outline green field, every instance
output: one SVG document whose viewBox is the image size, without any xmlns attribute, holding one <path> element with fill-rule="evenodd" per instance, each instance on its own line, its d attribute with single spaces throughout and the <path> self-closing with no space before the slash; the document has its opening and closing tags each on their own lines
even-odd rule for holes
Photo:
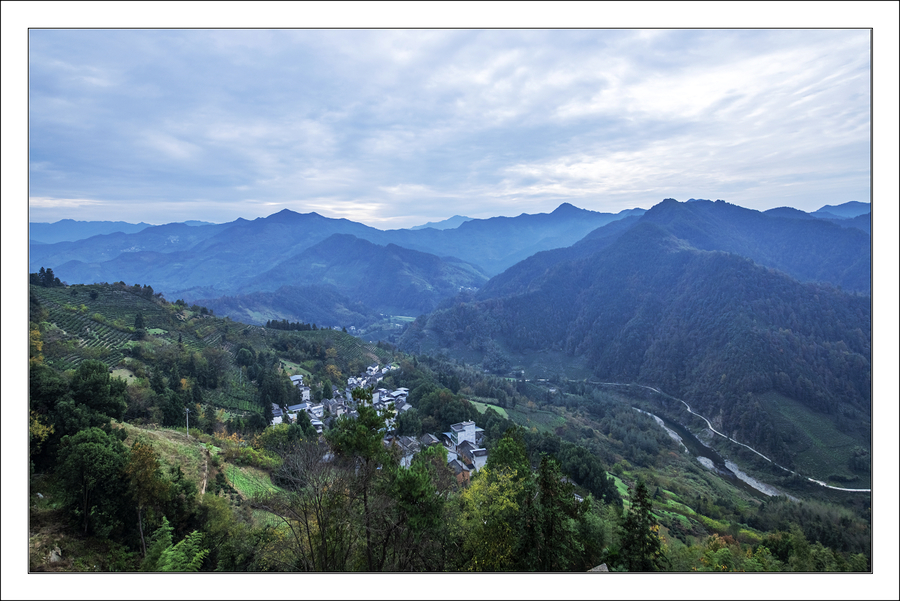
<svg viewBox="0 0 900 601">
<path fill-rule="evenodd" d="M 555 433 L 556 429 L 566 425 L 566 419 L 555 412 L 547 410 L 528 407 L 519 405 L 514 408 L 507 408 L 507 413 L 510 419 L 515 422 L 528 428 L 535 427 L 539 432 Z"/>
<path fill-rule="evenodd" d="M 624 500 L 628 499 L 629 494 L 629 490 L 627 485 L 618 477 L 612 474 L 607 475 L 614 480 L 616 488 L 620 495 Z"/>
<path fill-rule="evenodd" d="M 488 408 L 492 409 L 502 416 L 504 418 L 509 419 L 509 415 L 505 409 L 499 406 L 491 404 L 486 402 L 478 401 L 470 399 L 470 401 L 476 408 L 480 413 L 485 413 Z"/>
<path fill-rule="evenodd" d="M 223 465 L 222 471 L 225 475 L 228 482 L 246 498 L 251 498 L 257 495 L 278 491 L 282 490 L 271 483 L 271 479 L 268 473 L 264 471 L 253 467 L 245 466 L 240 467 L 227 463 Z"/>
</svg>

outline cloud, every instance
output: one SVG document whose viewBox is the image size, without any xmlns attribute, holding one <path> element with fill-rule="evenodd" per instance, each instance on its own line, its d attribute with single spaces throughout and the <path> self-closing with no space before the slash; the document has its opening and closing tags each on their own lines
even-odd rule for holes
<svg viewBox="0 0 900 601">
<path fill-rule="evenodd" d="M 45 197 L 29 197 L 29 208 L 42 210 L 55 209 L 60 209 L 79 208 L 101 206 L 113 204 L 108 201 L 88 199 L 53 198 Z"/>
<path fill-rule="evenodd" d="M 414 226 L 413 216 L 435 221 L 462 212 L 473 215 L 549 211 L 565 201 L 598 210 L 650 205 L 676 193 L 698 197 L 697 187 L 752 199 L 789 195 L 810 211 L 830 201 L 868 200 L 869 71 L 868 32 L 859 30 L 486 30 L 164 30 L 100 31 L 34 30 L 31 35 L 31 195 L 36 198 L 100 198 L 125 211 L 130 202 L 151 214 L 176 201 L 195 211 L 217 206 L 218 213 L 254 218 L 269 207 L 318 207 L 322 213 Z M 841 182 L 830 196 L 822 181 Z"/>
</svg>

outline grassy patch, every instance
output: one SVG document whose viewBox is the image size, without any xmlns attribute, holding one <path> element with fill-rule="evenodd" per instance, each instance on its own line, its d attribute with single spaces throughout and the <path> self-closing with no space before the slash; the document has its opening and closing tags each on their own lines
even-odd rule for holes
<svg viewBox="0 0 900 601">
<path fill-rule="evenodd" d="M 695 515 L 696 513 L 693 509 L 687 506 L 672 499 L 668 499 L 665 504 L 665 506 L 670 508 L 683 514 L 691 515 Z"/>
<path fill-rule="evenodd" d="M 518 406 L 515 408 L 508 408 L 507 413 L 510 419 L 515 422 L 529 428 L 533 427 L 542 432 L 555 433 L 556 428 L 565 426 L 566 422 L 565 418 L 551 411 L 544 410 L 522 406 Z"/>
<path fill-rule="evenodd" d="M 303 367 L 298 363 L 282 358 L 280 361 L 284 365 L 284 369 L 287 374 L 291 376 L 296 375 L 303 375 L 305 379 L 312 375 L 311 372 Z"/>
<path fill-rule="evenodd" d="M 229 483 L 245 498 L 251 498 L 259 494 L 263 494 L 282 490 L 271 482 L 270 475 L 266 472 L 257 468 L 247 466 L 243 467 L 236 466 L 232 464 L 225 464 L 222 469 Z"/>
<path fill-rule="evenodd" d="M 689 530 L 691 526 L 690 520 L 682 514 L 663 510 L 659 510 L 659 513 L 671 520 L 679 522 L 684 529 Z"/>
<path fill-rule="evenodd" d="M 505 408 L 495 405 L 488 403 L 472 400 L 470 398 L 470 401 L 480 413 L 485 413 L 488 408 L 492 409 L 502 416 L 504 418 L 509 419 L 509 415 Z"/>
<path fill-rule="evenodd" d="M 627 485 L 618 477 L 612 474 L 608 474 L 613 480 L 615 484 L 617 490 L 620 495 L 623 499 L 627 499 L 629 496 L 629 490 Z"/>
<path fill-rule="evenodd" d="M 151 445 L 160 458 L 162 462 L 168 466 L 180 465 L 186 477 L 196 483 L 199 490 L 205 471 L 206 459 L 202 443 L 192 437 L 186 437 L 183 430 L 161 429 L 144 429 L 126 423 L 121 425 L 129 435 L 125 442 L 129 446 L 138 441 Z"/>
</svg>

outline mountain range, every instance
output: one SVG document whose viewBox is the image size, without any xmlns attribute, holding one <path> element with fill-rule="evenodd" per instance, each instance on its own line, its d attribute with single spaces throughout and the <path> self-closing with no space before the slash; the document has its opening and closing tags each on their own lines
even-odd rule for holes
<svg viewBox="0 0 900 601">
<path fill-rule="evenodd" d="M 258 277 L 336 234 L 348 235 L 384 247 L 391 245 L 419 252 L 416 260 L 424 261 L 417 272 L 426 275 L 425 287 L 443 290 L 446 284 L 432 279 L 431 274 L 452 273 L 461 268 L 478 277 L 458 284 L 464 287 L 479 286 L 483 277 L 496 274 L 538 251 L 570 245 L 597 227 L 643 210 L 635 209 L 617 214 L 593 212 L 563 204 L 554 213 L 468 220 L 455 229 L 390 230 L 383 231 L 344 219 L 330 219 L 314 213 L 300 214 L 288 210 L 250 221 L 241 219 L 225 224 L 191 226 L 178 223 L 149 227 L 133 234 L 119 233 L 100 235 L 78 241 L 32 246 L 29 259 L 31 272 L 49 266 L 62 279 L 69 282 L 128 281 L 149 285 L 171 297 L 183 297 L 188 300 L 275 290 L 286 281 L 268 283 Z M 351 253 L 341 251 L 342 245 L 353 245 L 349 237 L 332 242 L 330 251 L 351 259 Z M 449 264 L 436 271 L 431 256 Z M 290 273 L 303 278 L 298 271 L 291 269 Z M 306 279 L 305 284 L 324 283 Z M 394 284 L 407 288 L 397 279 Z"/>
<path fill-rule="evenodd" d="M 832 283 L 806 280 L 764 263 L 774 258 L 812 280 L 808 258 L 784 259 L 771 250 L 824 252 L 818 237 L 833 237 L 836 247 L 850 253 L 856 235 L 826 222 L 793 230 L 799 241 L 793 246 L 777 246 L 785 224 L 778 218 L 743 214 L 744 209 L 717 202 L 680 203 L 665 201 L 633 222 L 608 225 L 573 247 L 538 254 L 491 280 L 479 293 L 450 301 L 429 315 L 418 318 L 400 338 L 400 348 L 410 352 L 445 354 L 499 372 L 554 373 L 560 377 L 595 377 L 602 381 L 646 383 L 690 401 L 695 410 L 710 416 L 721 430 L 756 445 L 788 465 L 805 439 L 795 426 L 779 426 L 766 401 L 776 395 L 800 404 L 804 413 L 835 423 L 865 445 L 871 423 L 871 327 L 870 296 L 841 290 Z M 829 274 L 841 277 L 868 264 L 863 259 L 825 254 L 822 262 L 840 262 Z M 757 255 L 754 260 L 737 253 L 737 249 Z M 856 281 L 868 280 L 867 268 Z M 743 219 L 747 227 L 733 229 Z"/>
<path fill-rule="evenodd" d="M 64 219 L 53 223 L 37 222 L 29 222 L 29 244 L 49 244 L 66 241 L 76 241 L 102 234 L 123 233 L 136 233 L 152 225 L 143 222 L 135 224 L 119 221 L 78 221 L 70 219 Z"/>
<path fill-rule="evenodd" d="M 80 240 L 30 246 L 31 272 L 47 266 L 67 282 L 125 281 L 149 285 L 169 297 L 211 303 L 221 297 L 239 298 L 258 307 L 243 316 L 256 324 L 266 320 L 248 316 L 274 313 L 289 319 L 311 321 L 309 316 L 288 313 L 283 293 L 274 294 L 283 287 L 330 287 L 331 293 L 368 308 L 354 316 L 384 313 L 416 316 L 428 312 L 460 292 L 478 292 L 480 298 L 499 295 L 539 282 L 541 272 L 559 261 L 585 257 L 612 243 L 634 224 L 651 221 L 697 249 L 730 251 L 786 273 L 802 281 L 823 281 L 866 294 L 870 289 L 870 237 L 864 230 L 839 222 L 865 220 L 869 214 L 843 219 L 821 215 L 854 215 L 869 206 L 862 203 L 830 207 L 818 216 L 786 207 L 762 213 L 723 202 L 691 199 L 687 204 L 668 199 L 648 210 L 633 209 L 613 214 L 583 210 L 565 202 L 551 213 L 465 220 L 456 227 L 382 231 L 353 221 L 283 210 L 268 217 L 220 224 L 175 223 L 145 227 L 134 233 L 114 232 Z M 88 222 L 108 228 L 111 222 Z"/>
</svg>

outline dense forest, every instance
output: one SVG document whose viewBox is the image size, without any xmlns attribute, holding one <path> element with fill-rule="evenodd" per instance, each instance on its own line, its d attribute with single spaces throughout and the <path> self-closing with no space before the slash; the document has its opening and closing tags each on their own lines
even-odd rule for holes
<svg viewBox="0 0 900 601">
<path fill-rule="evenodd" d="M 584 381 L 537 382 L 498 376 L 448 358 L 409 355 L 386 343 L 366 344 L 344 332 L 285 320 L 258 327 L 219 317 L 207 307 L 167 301 L 147 286 L 119 283 L 69 287 L 38 276 L 30 290 L 29 428 L 30 444 L 29 570 L 34 571 L 585 571 L 602 564 L 612 571 L 867 571 L 871 556 L 870 495 L 830 496 L 786 479 L 778 482 L 797 500 L 762 495 L 740 488 L 691 459 L 653 420 L 633 408 L 664 412 L 665 404 L 624 391 L 611 391 Z M 329 397 L 372 363 L 395 365 L 380 384 L 388 388 L 406 387 L 413 408 L 396 418 L 396 436 L 446 432 L 450 424 L 472 419 L 484 432 L 488 465 L 463 481 L 449 467 L 443 445 L 427 446 L 404 465 L 396 446 L 385 444 L 385 414 L 360 404 L 357 419 L 331 417 L 319 436 L 306 418 L 271 427 L 271 407 L 299 403 L 300 393 L 287 376 L 302 373 L 315 401 Z"/>
<path fill-rule="evenodd" d="M 791 467 L 802 444 L 799 436 L 767 414 L 765 395 L 778 394 L 798 402 L 804 410 L 837 424 L 863 448 L 869 445 L 871 389 L 871 298 L 818 283 L 801 283 L 787 275 L 728 252 L 697 250 L 653 223 L 640 223 L 616 237 L 615 241 L 586 258 L 556 262 L 531 278 L 529 287 L 491 298 L 461 297 L 428 316 L 419 318 L 404 334 L 399 345 L 409 352 L 444 353 L 481 361 L 484 368 L 502 374 L 533 368 L 547 358 L 547 351 L 563 354 L 570 365 L 588 366 L 588 374 L 602 381 L 650 383 L 673 395 L 685 398 L 727 431 Z"/>
</svg>

